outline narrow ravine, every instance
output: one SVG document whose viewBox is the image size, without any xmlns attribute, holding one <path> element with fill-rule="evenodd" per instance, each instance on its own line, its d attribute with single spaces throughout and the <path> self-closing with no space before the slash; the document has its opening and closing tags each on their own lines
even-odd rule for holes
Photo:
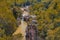
<svg viewBox="0 0 60 40">
<path fill-rule="evenodd" d="M 35 20 L 36 17 L 37 16 L 33 15 L 32 16 L 30 15 L 28 10 L 29 10 L 28 8 L 29 8 L 29 6 L 27 6 L 23 8 L 20 8 L 23 12 L 22 12 L 22 18 L 19 21 L 21 21 L 21 24 L 20 25 L 18 25 L 18 27 L 15 32 L 13 33 L 13 36 L 21 33 L 23 37 L 21 40 L 37 40 L 37 29 L 36 29 L 36 26 L 35 26 L 36 24 L 35 23 L 36 23 L 36 20 Z M 32 18 L 33 20 L 31 21 L 31 23 L 28 24 L 26 23 L 30 22 L 28 21 L 29 20 L 29 18 Z M 31 24 L 29 27 L 28 25 Z M 32 24 L 35 24 L 35 25 L 32 25 Z M 28 29 L 30 29 L 29 31 Z M 29 38 L 27 36 L 29 36 Z M 31 23 L 33 23 L 31 24 Z M 30 28 L 29 28 L 30 27 Z"/>
</svg>

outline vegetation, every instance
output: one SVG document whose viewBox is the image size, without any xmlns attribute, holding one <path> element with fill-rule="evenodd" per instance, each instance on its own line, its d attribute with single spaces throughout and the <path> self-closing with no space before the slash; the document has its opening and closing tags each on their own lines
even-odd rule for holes
<svg viewBox="0 0 60 40">
<path fill-rule="evenodd" d="M 59 1 L 60 0 L 55 1 L 57 0 L 50 0 L 46 2 L 41 1 L 40 3 L 33 4 L 35 5 L 31 7 L 30 6 L 31 14 L 33 14 L 37 15 L 37 20 L 39 25 L 38 26 L 39 33 L 40 37 L 41 38 L 45 40 L 60 40 L 59 38 L 60 36 L 58 33 L 57 35 L 59 28 L 60 30 L 60 16 L 57 15 L 59 15 L 59 11 L 60 9 L 58 5 L 60 4 Z M 47 0 L 45 0 L 45 1 L 46 1 Z M 59 36 L 58 37 L 58 35 L 59 35 Z"/>
<path fill-rule="evenodd" d="M 45 40 L 60 40 L 60 0 L 42 0 L 38 2 L 37 0 L 32 0 L 34 1 L 30 0 L 28 1 L 31 3 L 30 10 L 30 14 L 35 14 L 37 16 L 37 20 L 39 25 L 37 27 L 39 31 L 39 33 L 38 33 L 40 38 L 43 38 L 40 40 L 44 39 Z M 12 33 L 16 30 L 17 26 L 16 22 L 17 22 L 12 11 L 11 10 L 11 5 L 14 4 L 15 0 L 8 0 L 10 1 L 6 0 L 0 0 L 0 40 L 12 40 L 13 36 L 12 37 Z M 16 0 L 17 5 L 18 4 L 22 4 L 26 2 L 26 0 Z M 19 37 L 20 37 L 20 36 L 19 35 Z"/>
</svg>

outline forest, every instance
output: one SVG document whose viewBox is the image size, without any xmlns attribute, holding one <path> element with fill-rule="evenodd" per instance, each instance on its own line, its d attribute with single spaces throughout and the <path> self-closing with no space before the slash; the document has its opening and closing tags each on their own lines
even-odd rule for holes
<svg viewBox="0 0 60 40">
<path fill-rule="evenodd" d="M 13 15 L 12 8 L 13 6 L 16 7 L 13 5 L 17 5 L 17 7 L 21 7 L 20 3 L 21 4 L 23 4 L 27 2 L 27 4 L 30 3 L 30 8 L 29 6 L 30 14 L 33 15 L 33 14 L 37 16 L 36 20 L 37 18 L 38 27 L 37 25 L 38 30 L 38 34 L 41 39 L 39 40 L 60 40 L 60 0 L 0 0 L 0 40 L 16 40 L 14 39 L 16 36 L 16 38 L 21 40 L 22 36 L 23 35 L 19 34 L 14 37 L 12 35 L 12 34 L 17 28 L 18 27 L 16 17 L 18 16 L 14 14 Z M 21 13 L 21 11 L 15 10 L 17 11 Z M 17 4 L 15 4 L 15 3 L 16 3 Z"/>
</svg>

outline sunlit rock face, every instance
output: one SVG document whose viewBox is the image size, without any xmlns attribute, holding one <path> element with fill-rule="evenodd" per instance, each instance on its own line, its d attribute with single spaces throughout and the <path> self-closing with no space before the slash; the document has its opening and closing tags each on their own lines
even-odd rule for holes
<svg viewBox="0 0 60 40">
<path fill-rule="evenodd" d="M 24 11 L 22 15 L 24 17 L 29 15 L 28 12 Z"/>
</svg>

